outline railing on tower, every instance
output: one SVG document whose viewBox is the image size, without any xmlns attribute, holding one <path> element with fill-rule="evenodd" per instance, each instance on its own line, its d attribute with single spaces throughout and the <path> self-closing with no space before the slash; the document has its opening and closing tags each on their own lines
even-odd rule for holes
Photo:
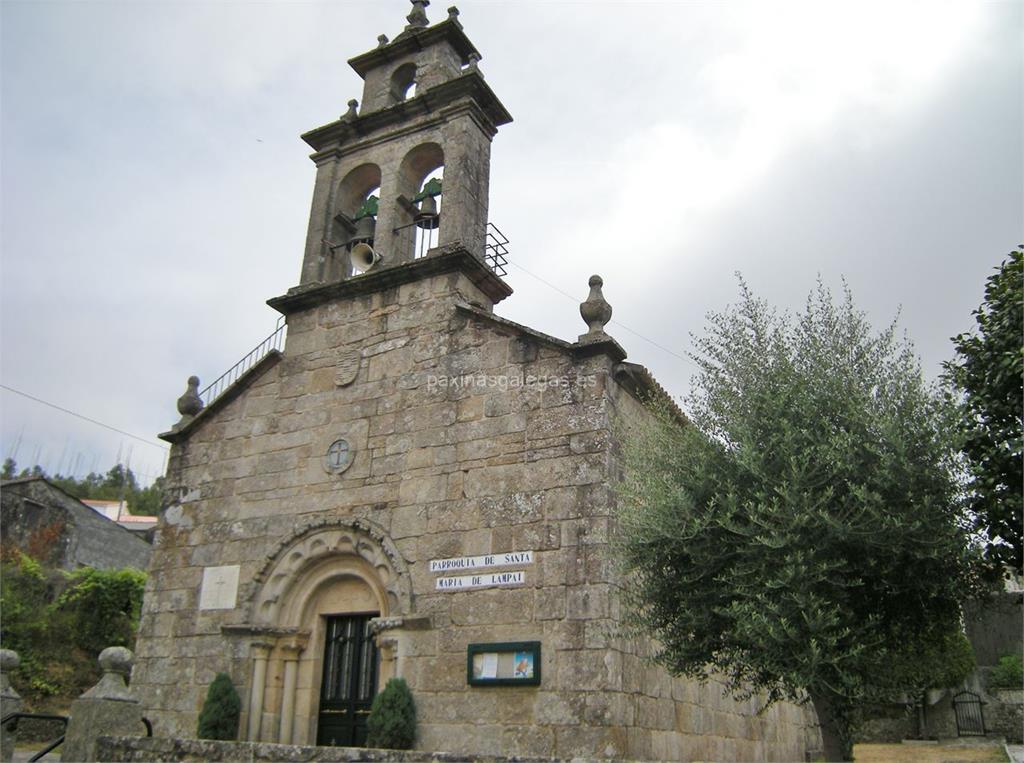
<svg viewBox="0 0 1024 763">
<path fill-rule="evenodd" d="M 485 262 L 496 275 L 503 277 L 507 275 L 506 269 L 509 239 L 492 223 L 488 221 L 486 231 L 485 254 Z"/>
<path fill-rule="evenodd" d="M 286 332 L 286 325 L 282 314 L 278 319 L 275 329 L 272 333 L 232 367 L 199 393 L 205 408 L 221 395 L 245 373 L 257 364 L 273 350 L 281 350 Z"/>
</svg>

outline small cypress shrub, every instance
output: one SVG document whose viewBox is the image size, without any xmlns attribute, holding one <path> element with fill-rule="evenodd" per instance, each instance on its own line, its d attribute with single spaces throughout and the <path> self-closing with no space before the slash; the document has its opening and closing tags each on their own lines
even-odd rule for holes
<svg viewBox="0 0 1024 763">
<path fill-rule="evenodd" d="M 220 672 L 211 683 L 199 717 L 197 735 L 201 739 L 233 741 L 237 739 L 241 706 L 241 700 L 228 674 Z"/>
<path fill-rule="evenodd" d="M 367 721 L 368 731 L 367 746 L 390 749 L 411 749 L 414 745 L 416 730 L 416 712 L 412 695 L 405 680 L 401 678 L 391 678 L 383 690 L 374 698 Z"/>
</svg>

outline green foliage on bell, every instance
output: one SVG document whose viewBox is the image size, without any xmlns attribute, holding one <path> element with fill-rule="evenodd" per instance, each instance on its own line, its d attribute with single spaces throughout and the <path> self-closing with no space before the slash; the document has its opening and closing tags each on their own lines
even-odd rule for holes
<svg viewBox="0 0 1024 763">
<path fill-rule="evenodd" d="M 358 220 L 367 217 L 374 217 L 378 214 L 379 204 L 379 199 L 376 195 L 371 195 L 363 202 L 353 219 Z"/>
<path fill-rule="evenodd" d="M 438 178 L 431 178 L 424 186 L 422 190 L 413 197 L 412 201 L 415 203 L 420 201 L 427 197 L 434 197 L 440 195 L 442 192 L 442 180 Z"/>
<path fill-rule="evenodd" d="M 404 678 L 392 678 L 374 699 L 367 723 L 368 730 L 367 745 L 371 747 L 390 749 L 412 749 L 415 741 L 416 729 L 416 712 L 413 697 Z"/>
<path fill-rule="evenodd" d="M 198 721 L 197 738 L 202 739 L 232 741 L 237 739 L 241 709 L 241 700 L 229 675 L 222 672 L 216 675 L 209 687 Z"/>
</svg>

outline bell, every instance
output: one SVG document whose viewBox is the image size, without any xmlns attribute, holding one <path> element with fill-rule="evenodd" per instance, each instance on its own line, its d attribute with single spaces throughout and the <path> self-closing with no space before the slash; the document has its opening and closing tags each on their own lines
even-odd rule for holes
<svg viewBox="0 0 1024 763">
<path fill-rule="evenodd" d="M 433 196 L 427 196 L 422 199 L 418 212 L 415 217 L 415 224 L 422 229 L 429 230 L 436 229 L 439 225 L 439 217 L 436 200 Z"/>
<path fill-rule="evenodd" d="M 355 268 L 365 273 L 375 266 L 382 259 L 381 255 L 375 252 L 372 247 L 365 243 L 358 243 L 352 249 L 350 253 L 350 261 Z"/>
<path fill-rule="evenodd" d="M 367 215 L 357 220 L 355 224 L 355 231 L 350 239 L 350 243 L 371 242 L 374 240 L 376 223 L 373 216 Z"/>
</svg>

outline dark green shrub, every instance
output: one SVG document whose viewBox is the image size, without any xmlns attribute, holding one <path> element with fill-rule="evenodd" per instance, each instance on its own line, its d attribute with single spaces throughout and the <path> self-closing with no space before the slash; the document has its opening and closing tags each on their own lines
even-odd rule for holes
<svg viewBox="0 0 1024 763">
<path fill-rule="evenodd" d="M 69 613 L 75 620 L 76 624 L 73 632 L 75 643 L 84 650 L 97 654 L 109 646 L 132 647 L 135 637 L 135 631 L 138 625 L 146 579 L 146 574 L 133 568 L 113 569 L 95 569 L 86 567 L 68 574 L 68 588 L 56 602 L 57 609 Z"/>
<path fill-rule="evenodd" d="M 1002 688 L 1014 688 L 1019 689 L 1024 688 L 1024 662 L 1020 654 L 1009 654 L 1001 657 L 998 665 L 993 668 L 990 674 L 989 683 L 991 687 Z"/>
<path fill-rule="evenodd" d="M 404 679 L 400 678 L 392 678 L 374 699 L 367 722 L 368 728 L 367 746 L 390 749 L 412 749 L 415 740 L 416 712 L 412 695 Z"/>
<path fill-rule="evenodd" d="M 228 673 L 218 673 L 211 683 L 199 717 L 197 735 L 200 739 L 223 740 L 230 741 L 237 740 L 241 706 L 241 701 Z"/>
</svg>

